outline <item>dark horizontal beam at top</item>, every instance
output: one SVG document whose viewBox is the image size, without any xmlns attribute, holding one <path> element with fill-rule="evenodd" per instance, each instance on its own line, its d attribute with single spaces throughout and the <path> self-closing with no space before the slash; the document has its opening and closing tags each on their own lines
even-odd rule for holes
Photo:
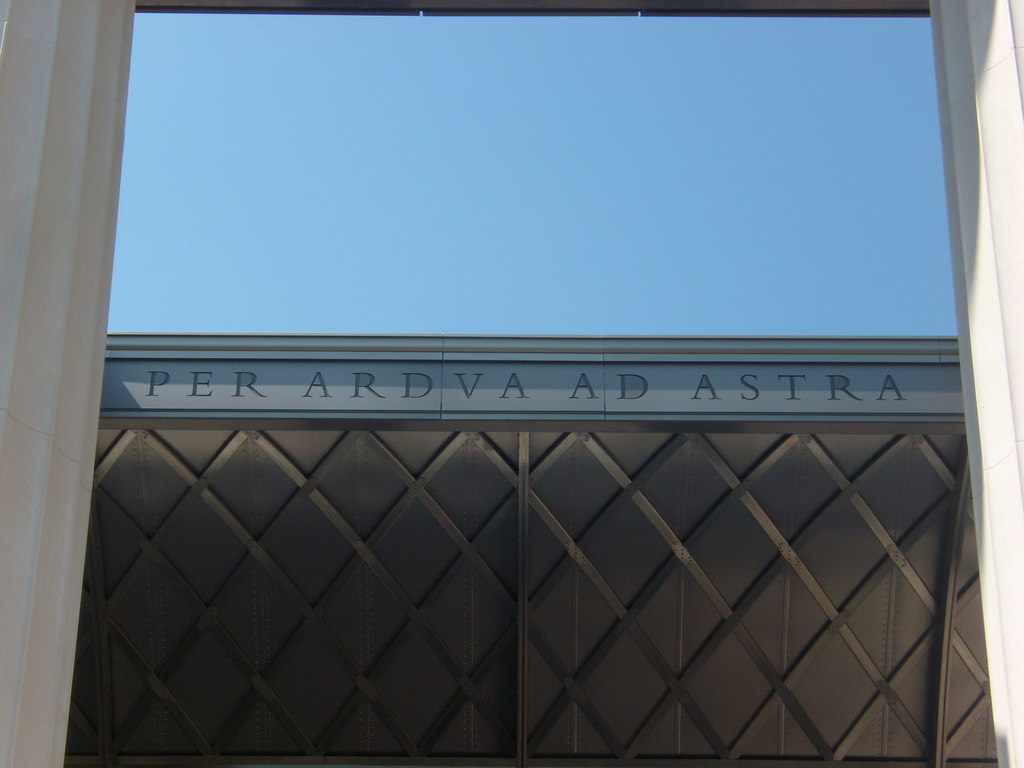
<svg viewBox="0 0 1024 768">
<path fill-rule="evenodd" d="M 713 16 L 890 16 L 928 16 L 929 0 L 136 0 L 136 10 L 152 12 L 256 13 L 329 14 L 409 14 L 426 13 L 472 15 L 510 15 L 523 14 L 546 15 L 612 15 L 629 14 Z"/>
</svg>

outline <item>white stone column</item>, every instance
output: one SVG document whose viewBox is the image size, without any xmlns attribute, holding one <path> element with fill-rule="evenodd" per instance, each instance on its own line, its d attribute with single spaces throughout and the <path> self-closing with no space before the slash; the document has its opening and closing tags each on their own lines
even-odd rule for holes
<svg viewBox="0 0 1024 768">
<path fill-rule="evenodd" d="M 0 0 L 0 338 L 0 767 L 58 767 L 63 761 L 82 576 L 110 284 L 134 0 Z"/>
<path fill-rule="evenodd" d="M 1003 768 L 1024 768 L 1024 454 L 1021 443 L 1024 438 L 1024 101 L 1022 87 L 1024 27 L 1024 0 L 932 0 L 932 12 L 938 86 L 969 445 L 977 521 L 988 661 L 1000 763 Z"/>
</svg>

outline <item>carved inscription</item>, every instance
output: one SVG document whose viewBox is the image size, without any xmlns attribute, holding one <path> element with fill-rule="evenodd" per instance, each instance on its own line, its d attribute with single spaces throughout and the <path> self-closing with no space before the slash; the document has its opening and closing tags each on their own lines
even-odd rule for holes
<svg viewBox="0 0 1024 768">
<path fill-rule="evenodd" d="M 814 388 L 807 386 L 807 374 L 776 374 L 777 381 L 784 383 L 785 400 L 796 401 L 815 396 L 833 401 L 845 398 L 859 402 L 871 397 L 876 400 L 908 400 L 892 373 L 863 378 L 854 392 L 851 377 L 841 374 L 823 374 L 822 386 Z M 340 392 L 340 396 L 354 398 L 373 397 L 385 400 L 388 396 L 376 390 L 377 376 L 369 371 L 352 372 L 350 381 L 328 380 L 323 371 L 315 370 L 305 383 L 294 385 L 294 395 L 303 398 L 316 397 L 329 398 Z M 414 371 L 401 373 L 404 383 L 400 399 L 420 399 L 431 393 L 436 385 L 433 377 L 426 373 Z M 651 385 L 646 377 L 635 373 L 620 373 L 617 400 L 639 400 L 648 394 Z M 233 389 L 232 397 L 268 397 L 257 388 L 258 375 L 251 371 L 234 371 L 229 384 Z M 723 400 L 710 374 L 699 373 L 690 387 L 681 382 L 681 391 L 691 392 L 690 400 Z M 586 373 L 569 373 L 563 395 L 568 399 L 599 399 Z M 190 371 L 186 384 L 190 390 L 186 397 L 211 397 L 217 384 L 212 371 Z M 744 401 L 758 400 L 763 393 L 758 374 L 744 373 L 737 376 L 738 388 L 728 389 Z M 513 371 L 504 381 L 499 399 L 529 399 L 527 392 L 528 377 Z M 171 371 L 148 370 L 146 398 L 159 397 L 164 389 L 174 383 Z M 480 373 L 452 372 L 466 401 L 472 399 L 486 374 Z"/>
<path fill-rule="evenodd" d="M 264 413 L 273 416 L 308 413 L 397 418 L 479 418 L 658 419 L 755 417 L 760 418 L 904 418 L 915 415 L 950 415 L 957 420 L 962 412 L 958 367 L 946 364 L 809 362 L 671 362 L 644 360 L 638 362 L 481 360 L 477 361 L 232 359 L 147 359 L 135 357 L 108 360 L 104 384 L 102 413 L 121 416 L 145 412 L 154 415 Z"/>
</svg>

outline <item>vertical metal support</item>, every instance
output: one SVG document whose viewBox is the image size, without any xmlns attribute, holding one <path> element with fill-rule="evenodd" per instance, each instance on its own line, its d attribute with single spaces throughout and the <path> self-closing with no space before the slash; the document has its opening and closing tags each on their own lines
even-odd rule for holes
<svg viewBox="0 0 1024 768">
<path fill-rule="evenodd" d="M 1000 768 L 1024 768 L 1024 560 L 1019 553 L 1024 537 L 1024 422 L 1020 408 L 1024 393 L 1024 284 L 1020 246 L 1024 236 L 1024 69 L 1021 65 L 1021 41 L 1024 37 L 1024 0 L 986 0 L 982 2 L 931 0 L 931 11 L 956 300 L 967 441 L 969 446 L 993 723 Z"/>
<path fill-rule="evenodd" d="M 97 662 L 98 713 L 97 718 L 97 750 L 103 765 L 109 764 L 111 759 L 111 746 L 113 738 L 113 701 L 109 635 L 109 621 L 106 594 L 105 574 L 95 495 L 91 502 L 87 552 L 94 616 L 93 628 Z"/>
<path fill-rule="evenodd" d="M 960 464 L 954 497 L 955 507 L 951 520 L 947 539 L 948 547 L 945 559 L 946 582 L 939 614 L 941 622 L 940 633 L 939 657 L 937 661 L 935 725 L 933 757 L 935 768 L 944 768 L 946 762 L 947 728 L 946 720 L 950 663 L 953 652 L 954 622 L 957 598 L 956 589 L 968 506 L 971 502 L 970 477 L 967 461 L 965 445 Z"/>
<path fill-rule="evenodd" d="M 529 624 L 528 593 L 527 550 L 528 522 L 530 503 L 530 432 L 520 432 L 518 443 L 518 496 L 517 501 L 518 523 L 517 640 L 517 716 L 516 739 L 516 768 L 526 768 L 528 760 L 528 726 L 527 699 Z"/>
</svg>

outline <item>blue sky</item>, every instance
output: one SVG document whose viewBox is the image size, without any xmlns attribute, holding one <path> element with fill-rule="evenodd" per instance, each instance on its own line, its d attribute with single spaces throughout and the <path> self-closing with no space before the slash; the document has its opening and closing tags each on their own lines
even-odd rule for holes
<svg viewBox="0 0 1024 768">
<path fill-rule="evenodd" d="M 507 18 L 139 14 L 136 19 L 110 330 L 361 333 L 785 334 L 954 334 L 955 330 L 929 21 L 920 19 Z"/>
</svg>

